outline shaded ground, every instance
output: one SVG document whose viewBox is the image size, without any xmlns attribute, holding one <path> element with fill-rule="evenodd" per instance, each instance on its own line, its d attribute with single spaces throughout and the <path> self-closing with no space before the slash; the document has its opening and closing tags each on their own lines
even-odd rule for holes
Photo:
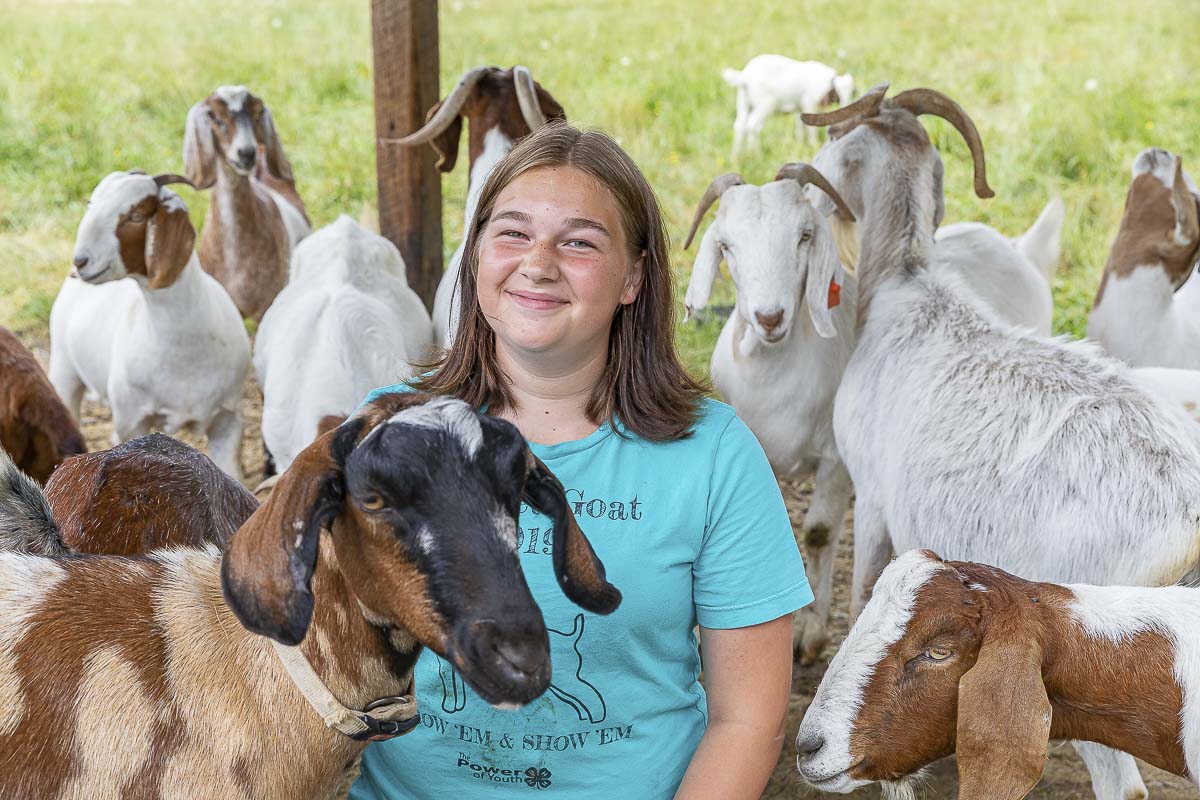
<svg viewBox="0 0 1200 800">
<path fill-rule="evenodd" d="M 816 689 L 827 664 L 848 630 L 847 611 L 851 569 L 852 513 L 848 517 L 837 561 L 833 638 L 822 662 L 810 667 L 797 667 L 794 674 L 788 726 L 789 738 L 763 798 L 768 799 L 834 797 L 808 789 L 796 774 L 791 740 Z M 1068 745 L 1054 743 L 1051 747 L 1043 779 L 1029 797 L 1035 800 L 1087 800 L 1093 797 L 1087 772 L 1079 758 Z M 261 418 L 261 391 L 252 376 L 247 380 L 243 395 L 244 428 L 242 460 L 245 484 L 252 489 L 262 479 L 263 454 L 259 425 Z M 1184 780 L 1143 764 L 1142 773 L 1153 800 L 1194 800 L 1200 796 L 1196 788 Z M 85 401 L 82 412 L 82 426 L 90 451 L 110 447 L 111 425 L 108 408 Z M 919 796 L 927 798 L 955 798 L 957 793 L 957 776 L 953 758 L 935 764 L 923 781 Z M 799 529 L 811 495 L 811 483 L 799 484 L 784 481 L 781 485 L 794 527 Z M 48 356 L 48 342 L 25 339 L 45 367 Z M 842 797 L 855 798 L 878 798 L 879 789 L 868 787 Z M 182 434 L 181 439 L 203 449 L 204 442 Z"/>
</svg>

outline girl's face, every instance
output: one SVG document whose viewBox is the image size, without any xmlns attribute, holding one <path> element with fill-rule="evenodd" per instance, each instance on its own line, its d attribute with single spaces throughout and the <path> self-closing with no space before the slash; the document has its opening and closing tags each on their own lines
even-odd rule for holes
<svg viewBox="0 0 1200 800">
<path fill-rule="evenodd" d="M 571 166 L 536 168 L 523 173 L 500 192 L 482 236 L 477 280 L 479 304 L 501 344 L 507 349 L 583 360 L 606 350 L 613 317 L 619 305 L 633 303 L 641 287 L 644 254 L 631 257 L 620 221 L 619 211 L 609 192 L 587 173 Z"/>
</svg>

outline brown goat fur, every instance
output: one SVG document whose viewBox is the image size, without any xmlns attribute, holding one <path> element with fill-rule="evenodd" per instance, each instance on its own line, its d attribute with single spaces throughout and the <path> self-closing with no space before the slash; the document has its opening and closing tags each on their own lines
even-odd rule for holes
<svg viewBox="0 0 1200 800">
<path fill-rule="evenodd" d="M 87 452 L 86 444 L 78 425 L 55 392 L 34 356 L 10 330 L 0 327 L 0 444 L 20 469 L 43 484 L 66 457 Z"/>
<path fill-rule="evenodd" d="M 252 494 L 195 448 L 158 432 L 126 442 L 110 449 L 67 460 L 47 484 L 45 492 L 64 543 L 75 552 L 118 555 L 140 555 L 162 547 L 199 547 L 211 543 L 223 548 L 236 530 L 248 519 L 259 504 Z"/>
</svg>

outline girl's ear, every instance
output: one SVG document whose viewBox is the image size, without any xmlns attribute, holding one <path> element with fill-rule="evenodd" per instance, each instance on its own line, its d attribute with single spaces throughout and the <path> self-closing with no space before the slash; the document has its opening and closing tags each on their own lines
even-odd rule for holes
<svg viewBox="0 0 1200 800">
<path fill-rule="evenodd" d="M 644 279 L 644 270 L 647 251 L 643 249 L 632 264 L 627 278 L 625 287 L 620 302 L 625 305 L 633 303 L 639 295 Z"/>
</svg>

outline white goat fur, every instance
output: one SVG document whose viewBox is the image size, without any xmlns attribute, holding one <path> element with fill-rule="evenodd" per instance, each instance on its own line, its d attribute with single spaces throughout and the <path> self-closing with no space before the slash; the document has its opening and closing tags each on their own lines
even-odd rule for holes
<svg viewBox="0 0 1200 800">
<path fill-rule="evenodd" d="M 1200 349 L 1196 345 L 1200 340 L 1200 280 L 1196 279 L 1194 266 L 1182 287 L 1177 288 L 1160 263 L 1119 265 L 1133 268 L 1127 275 L 1109 274 L 1102 298 L 1089 315 L 1088 336 L 1101 344 L 1108 353 L 1134 366 L 1200 369 Z M 1178 157 L 1162 149 L 1150 148 L 1140 153 L 1133 163 L 1132 179 L 1148 173 L 1159 179 L 1169 191 L 1173 187 Z M 1164 244 L 1175 226 L 1175 218 L 1159 219 Z M 1200 196 L 1200 191 L 1187 173 L 1182 174 L 1193 196 Z"/>
<path fill-rule="evenodd" d="M 77 420 L 84 391 L 97 400 L 111 404 L 114 444 L 150 433 L 155 427 L 173 433 L 184 428 L 207 435 L 209 457 L 228 475 L 241 479 L 242 388 L 250 360 L 250 344 L 240 315 L 223 286 L 201 269 L 194 252 L 176 282 L 162 289 L 150 289 L 144 275 L 127 276 L 115 233 L 119 216 L 146 197 L 158 192 L 164 207 L 178 208 L 183 202 L 167 189 L 158 190 L 151 176 L 117 172 L 105 177 L 94 191 L 77 233 L 76 251 L 88 250 L 93 268 L 107 269 L 104 283 L 94 285 L 72 276 L 65 280 L 50 312 L 51 348 L 49 374 L 52 385 Z"/>
<path fill-rule="evenodd" d="M 430 341 L 430 318 L 419 298 L 407 285 L 405 266 L 398 250 L 386 239 L 365 229 L 346 215 L 304 239 L 292 255 L 291 280 L 264 315 L 256 340 L 254 362 L 264 396 L 262 428 L 264 442 L 275 460 L 277 471 L 284 472 L 299 452 L 316 438 L 319 420 L 326 415 L 348 416 L 371 389 L 401 381 L 414 375 L 415 363 L 427 357 Z"/>
<path fill-rule="evenodd" d="M 832 91 L 842 106 L 853 98 L 854 78 L 848 73 L 839 75 L 835 69 L 817 61 L 799 61 L 780 55 L 764 54 L 752 58 L 741 71 L 726 68 L 721 73 L 725 81 L 737 90 L 733 153 L 736 157 L 747 145 L 757 149 L 760 134 L 768 118 L 775 113 L 815 112 Z M 817 131 L 809 127 L 805 133 L 810 144 L 817 143 Z M 798 117 L 796 121 L 798 135 L 804 127 Z"/>
<path fill-rule="evenodd" d="M 737 302 L 715 345 L 709 369 L 715 387 L 757 436 L 779 478 L 802 479 L 816 472 L 814 493 L 799 539 L 806 543 L 807 568 L 815 589 L 816 603 L 796 616 L 795 643 L 804 662 L 817 658 L 826 641 L 832 601 L 833 564 L 853 486 L 836 447 L 832 423 L 834 397 L 856 342 L 857 282 L 841 271 L 830 228 L 804 197 L 802 188 L 791 179 L 756 186 L 743 184 L 725 190 L 717 215 L 702 239 L 685 299 L 689 314 L 705 306 L 722 259 L 727 263 L 737 289 Z M 935 248 L 935 270 L 970 274 L 974 283 L 987 291 L 986 298 L 1011 322 L 1049 333 L 1052 300 L 1044 274 L 1054 272 L 1062 205 L 1055 199 L 1027 234 L 1012 243 L 987 226 L 976 223 L 953 224 Z M 809 316 L 809 292 L 815 292 L 819 303 L 826 304 L 829 281 L 835 274 L 842 285 L 840 306 L 828 314 Z M 782 322 L 769 333 L 756 318 L 782 312 Z M 829 316 L 821 334 L 814 325 L 817 316 Z M 801 232 L 811 231 L 812 242 L 800 246 Z M 784 338 L 770 344 L 768 334 Z"/>
</svg>

